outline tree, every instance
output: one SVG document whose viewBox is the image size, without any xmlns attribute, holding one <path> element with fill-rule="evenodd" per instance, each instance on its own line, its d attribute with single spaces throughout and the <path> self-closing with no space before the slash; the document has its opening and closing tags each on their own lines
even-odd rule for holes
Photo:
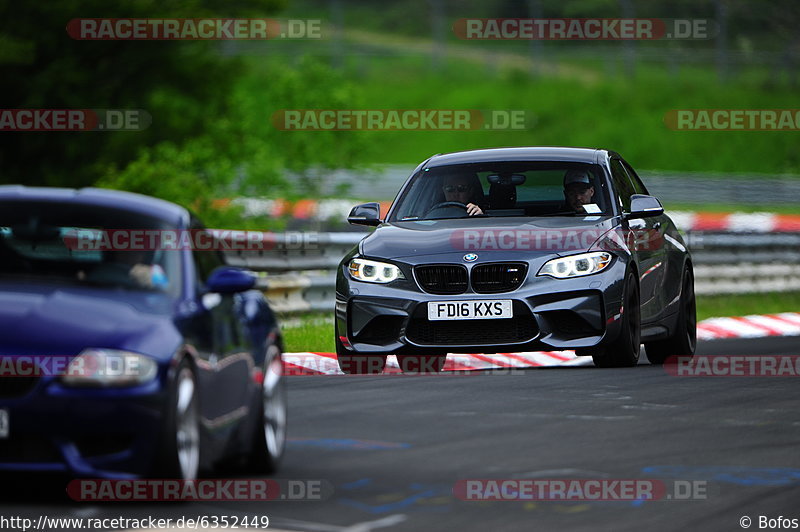
<svg viewBox="0 0 800 532">
<path fill-rule="evenodd" d="M 267 18 L 286 6 L 284 0 L 252 0 L 230 3 L 217 0 L 159 1 L 151 0 L 62 0 L 58 2 L 16 2 L 0 0 L 0 61 L 4 74 L 2 108 L 146 109 L 154 119 L 150 128 L 140 132 L 45 132 L 3 133 L 0 145 L 0 182 L 76 186 L 91 185 L 109 165 L 121 165 L 135 158 L 141 148 L 193 136 L 206 128 L 215 117 L 226 112 L 228 84 L 242 70 L 241 62 L 215 53 L 220 43 L 211 41 L 85 41 L 71 39 L 66 30 L 67 22 L 74 18 L 114 17 L 125 18 L 189 18 L 246 16 Z"/>
</svg>

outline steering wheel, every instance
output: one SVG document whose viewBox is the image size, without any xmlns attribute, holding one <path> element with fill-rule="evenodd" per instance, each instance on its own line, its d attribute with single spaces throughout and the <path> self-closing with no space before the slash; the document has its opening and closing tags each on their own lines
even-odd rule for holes
<svg viewBox="0 0 800 532">
<path fill-rule="evenodd" d="M 467 206 L 463 203 L 452 201 L 445 201 L 437 204 L 432 207 L 426 212 L 425 217 L 427 217 L 434 211 L 438 209 L 444 209 L 457 208 L 462 209 L 466 214 L 467 210 Z"/>
</svg>

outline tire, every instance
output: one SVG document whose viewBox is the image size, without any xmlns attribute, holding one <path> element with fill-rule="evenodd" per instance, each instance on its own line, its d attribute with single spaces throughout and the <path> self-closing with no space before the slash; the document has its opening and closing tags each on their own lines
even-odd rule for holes
<svg viewBox="0 0 800 532">
<path fill-rule="evenodd" d="M 375 355 L 353 354 L 346 350 L 339 340 L 338 327 L 335 327 L 335 341 L 338 366 L 344 374 L 379 374 L 383 372 L 386 364 L 387 355 Z"/>
<path fill-rule="evenodd" d="M 676 330 L 672 336 L 666 339 L 645 344 L 646 355 L 651 364 L 661 365 L 670 357 L 693 358 L 696 347 L 696 304 L 693 273 L 690 265 L 685 265 L 682 280 L 680 307 L 678 314 Z"/>
<path fill-rule="evenodd" d="M 399 366 L 404 373 L 440 373 L 446 360 L 446 355 L 424 355 L 420 356 L 414 355 L 410 355 L 398 357 Z"/>
<path fill-rule="evenodd" d="M 639 290 L 636 275 L 632 272 L 627 272 L 623 293 L 623 304 L 622 321 L 619 334 L 614 341 L 592 356 L 595 367 L 632 367 L 637 365 L 641 346 L 640 337 L 641 322 Z"/>
<path fill-rule="evenodd" d="M 285 451 L 287 426 L 287 399 L 286 380 L 284 375 L 280 348 L 273 344 L 268 348 L 263 381 L 261 387 L 259 414 L 252 441 L 252 448 L 247 458 L 247 465 L 248 471 L 266 474 L 274 473 L 278 468 Z"/>
<path fill-rule="evenodd" d="M 164 478 L 171 478 L 183 480 L 195 480 L 198 475 L 200 460 L 199 414 L 196 378 L 191 364 L 185 357 L 177 367 L 174 378 L 170 384 L 161 442 L 156 459 L 156 474 Z"/>
</svg>

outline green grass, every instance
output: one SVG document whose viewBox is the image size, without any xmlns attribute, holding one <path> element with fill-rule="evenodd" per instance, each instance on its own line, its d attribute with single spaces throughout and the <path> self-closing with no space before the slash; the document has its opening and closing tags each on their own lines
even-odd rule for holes
<svg viewBox="0 0 800 532">
<path fill-rule="evenodd" d="M 768 314 L 780 312 L 795 312 L 800 311 L 800 292 L 780 292 L 774 293 L 736 295 L 706 295 L 697 297 L 697 314 L 698 320 L 706 319 L 711 317 L 732 316 L 741 316 L 751 314 Z"/>
<path fill-rule="evenodd" d="M 694 131 L 672 131 L 664 125 L 664 116 L 669 110 L 700 108 L 723 109 L 792 109 L 797 107 L 797 91 L 786 83 L 766 83 L 759 67 L 745 68 L 726 84 L 719 83 L 712 65 L 708 68 L 683 68 L 677 76 L 661 65 L 642 65 L 633 79 L 607 71 L 604 65 L 562 61 L 536 78 L 527 71 L 526 56 L 502 51 L 494 63 L 482 48 L 455 49 L 440 68 L 432 70 L 429 55 L 416 49 L 406 50 L 387 39 L 387 43 L 370 43 L 396 53 L 346 56 L 343 68 L 356 87 L 350 107 L 360 109 L 434 109 L 529 110 L 535 121 L 528 129 L 497 131 L 357 131 L 369 143 L 364 155 L 368 163 L 416 164 L 433 154 L 488 147 L 537 145 L 605 147 L 622 153 L 636 169 L 671 172 L 708 172 L 733 173 L 746 180 L 748 173 L 800 175 L 800 150 L 796 150 L 798 132 Z M 284 65 L 279 59 L 254 58 L 249 74 L 257 79 L 256 87 L 269 82 L 269 72 Z M 342 140 L 353 132 L 342 132 Z M 299 135 L 319 132 L 292 132 Z M 366 49 L 368 42 L 358 44 Z"/>
<path fill-rule="evenodd" d="M 783 214 L 800 214 L 800 206 L 797 204 L 733 204 L 722 203 L 716 204 L 696 203 L 685 203 L 665 202 L 664 206 L 667 211 L 688 211 L 718 213 L 745 212 L 743 213 L 764 212 Z"/>
<path fill-rule="evenodd" d="M 321 313 L 314 313 L 297 316 L 279 318 L 281 325 L 284 343 L 284 351 L 289 352 L 335 352 L 333 317 L 332 313 L 325 314 Z"/>
<path fill-rule="evenodd" d="M 796 105 L 796 92 L 790 89 L 765 91 L 743 86 L 720 87 L 714 80 L 678 82 L 655 78 L 644 79 L 633 82 L 598 81 L 593 83 L 553 78 L 532 79 L 519 73 L 491 75 L 454 70 L 446 77 L 393 74 L 395 82 L 388 86 L 369 78 L 363 84 L 367 108 L 520 109 L 529 110 L 536 119 L 531 129 L 512 131 L 432 131 L 376 132 L 377 141 L 384 146 L 375 162 L 417 162 L 434 153 L 486 147 L 539 145 L 604 147 L 620 152 L 635 168 L 671 171 L 757 173 L 800 173 L 800 153 L 797 149 L 797 132 L 792 132 L 672 131 L 663 124 L 664 114 L 671 109 L 697 108 L 791 108 Z"/>
<path fill-rule="evenodd" d="M 764 314 L 796 311 L 800 310 L 800 292 L 776 293 L 733 295 L 697 296 L 697 310 L 698 320 L 714 317 L 733 316 L 741 316 L 751 314 Z M 333 336 L 334 332 L 332 315 L 316 313 L 300 316 L 282 318 L 282 327 L 286 352 L 335 352 Z"/>
</svg>

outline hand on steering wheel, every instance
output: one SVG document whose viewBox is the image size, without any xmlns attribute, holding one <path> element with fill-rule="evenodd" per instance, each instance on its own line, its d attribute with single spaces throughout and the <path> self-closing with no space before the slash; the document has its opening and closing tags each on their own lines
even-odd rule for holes
<svg viewBox="0 0 800 532">
<path fill-rule="evenodd" d="M 444 201 L 446 202 L 441 202 L 435 205 L 428 210 L 426 214 L 426 217 L 432 212 L 438 209 L 449 208 L 457 208 L 465 210 L 467 214 L 471 216 L 483 214 L 482 209 L 478 205 L 471 203 L 466 205 L 462 203 L 453 201 Z"/>
<path fill-rule="evenodd" d="M 438 209 L 449 208 L 460 208 L 467 212 L 467 206 L 463 203 L 452 201 L 444 201 L 446 202 L 441 202 L 437 204 L 432 207 L 427 211 L 426 216 L 432 212 Z"/>
</svg>

